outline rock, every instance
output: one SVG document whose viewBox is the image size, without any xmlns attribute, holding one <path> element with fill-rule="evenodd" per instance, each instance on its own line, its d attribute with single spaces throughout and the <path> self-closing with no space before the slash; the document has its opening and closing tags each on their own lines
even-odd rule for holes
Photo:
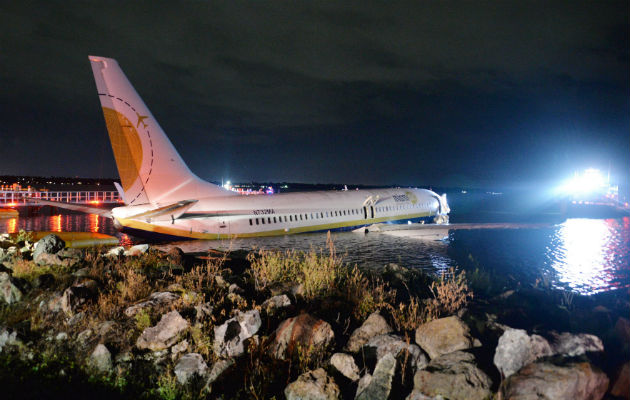
<svg viewBox="0 0 630 400">
<path fill-rule="evenodd" d="M 124 312 L 126 316 L 131 317 L 135 316 L 139 311 L 147 309 L 152 309 L 160 307 L 165 307 L 170 305 L 181 297 L 177 294 L 169 292 L 155 292 L 150 295 L 147 299 L 140 302 L 127 308 Z"/>
<path fill-rule="evenodd" d="M 188 348 L 189 344 L 187 340 L 184 340 L 171 347 L 171 357 L 174 362 L 177 358 L 177 356 L 181 353 L 185 352 Z"/>
<path fill-rule="evenodd" d="M 452 316 L 444 318 L 436 319 L 421 325 L 417 328 L 415 338 L 417 344 L 433 359 L 452 352 L 460 350 L 465 350 L 473 347 L 473 339 L 470 334 L 468 326 L 462 320 L 456 316 Z"/>
<path fill-rule="evenodd" d="M 97 299 L 98 295 L 99 283 L 96 281 L 89 278 L 79 278 L 74 284 L 65 290 L 62 296 L 60 305 L 62 310 L 68 315 L 72 315 L 77 307 L 86 303 Z"/>
<path fill-rule="evenodd" d="M 340 394 L 339 388 L 332 378 L 327 375 L 324 369 L 320 368 L 313 371 L 309 371 L 299 376 L 297 380 L 289 384 L 284 391 L 287 400 L 329 400 L 338 399 Z"/>
<path fill-rule="evenodd" d="M 91 367 L 102 373 L 108 373 L 112 368 L 112 361 L 111 354 L 105 345 L 99 343 L 89 357 L 88 363 Z"/>
<path fill-rule="evenodd" d="M 285 293 L 281 295 L 273 296 L 262 303 L 262 308 L 269 314 L 271 314 L 278 309 L 290 306 L 291 302 L 289 298 Z"/>
<path fill-rule="evenodd" d="M 139 256 L 147 252 L 149 248 L 149 244 L 139 244 L 141 245 L 136 245 L 129 248 L 128 250 L 124 251 L 124 255 L 127 256 Z"/>
<path fill-rule="evenodd" d="M 62 260 L 62 258 L 55 254 L 45 253 L 41 253 L 35 258 L 34 256 L 33 260 L 36 264 L 41 265 L 57 265 L 68 266 L 69 263 Z"/>
<path fill-rule="evenodd" d="M 220 326 L 214 328 L 214 332 L 215 336 L 213 346 L 215 353 L 222 357 L 233 357 L 242 355 L 245 351 L 244 341 L 254 335 L 259 329 L 262 324 L 258 310 L 251 310 L 244 313 L 239 310 L 236 316 L 228 320 Z"/>
<path fill-rule="evenodd" d="M 105 257 L 117 257 L 123 255 L 124 255 L 125 250 L 123 246 L 112 247 L 107 253 L 104 254 Z"/>
<path fill-rule="evenodd" d="M 86 329 L 78 334 L 77 336 L 77 340 L 80 344 L 84 345 L 86 344 L 88 339 L 92 336 L 93 332 L 91 329 Z"/>
<path fill-rule="evenodd" d="M 0 272 L 0 299 L 6 303 L 10 304 L 18 302 L 22 299 L 22 293 L 18 287 L 14 285 L 14 279 L 6 272 Z"/>
<path fill-rule="evenodd" d="M 547 340 L 538 335 L 528 335 L 525 330 L 508 328 L 499 339 L 493 361 L 503 376 L 507 378 L 525 365 L 530 363 L 543 356 L 549 356 L 553 354 L 552 350 Z"/>
<path fill-rule="evenodd" d="M 140 349 L 147 349 L 155 351 L 166 349 L 168 348 L 177 342 L 180 334 L 188 328 L 189 324 L 177 311 L 172 311 L 164 315 L 155 327 L 146 328 L 136 342 L 136 346 Z"/>
<path fill-rule="evenodd" d="M 286 320 L 281 323 L 275 331 L 273 340 L 270 347 L 271 354 L 278 359 L 283 359 L 295 355 L 297 350 L 298 346 L 305 350 L 310 348 L 314 351 L 321 351 L 327 347 L 334 339 L 334 333 L 330 325 L 321 319 L 317 319 L 310 315 L 305 313 Z"/>
<path fill-rule="evenodd" d="M 378 312 L 373 312 L 360 327 L 354 330 L 346 346 L 349 352 L 356 352 L 372 338 L 376 336 L 392 332 L 392 329 Z"/>
<path fill-rule="evenodd" d="M 212 305 L 208 302 L 207 303 L 199 304 L 194 307 L 195 311 L 195 319 L 197 323 L 202 322 L 206 320 L 211 318 L 214 309 Z"/>
<path fill-rule="evenodd" d="M 0 354 L 5 347 L 12 346 L 19 346 L 23 343 L 17 338 L 17 331 L 10 332 L 9 330 L 2 328 L 4 329 L 0 329 Z"/>
<path fill-rule="evenodd" d="M 244 290 L 234 283 L 233 283 L 229 285 L 228 290 L 229 293 L 243 294 L 244 292 Z"/>
<path fill-rule="evenodd" d="M 371 374 L 366 372 L 360 379 L 357 384 L 357 387 L 356 394 L 362 393 L 365 389 L 371 382 L 372 378 Z"/>
<path fill-rule="evenodd" d="M 625 399 L 630 399 L 630 362 L 626 362 L 621 368 L 617 377 L 614 383 L 611 388 L 610 393 L 611 395 L 624 398 Z"/>
<path fill-rule="evenodd" d="M 235 360 L 231 358 L 229 359 L 222 359 L 213 364 L 212 368 L 208 375 L 206 383 L 203 389 L 203 392 L 210 393 L 212 389 L 212 384 L 226 371 L 235 364 Z"/>
<path fill-rule="evenodd" d="M 68 334 L 65 332 L 60 332 L 55 336 L 55 340 L 58 341 L 64 341 L 68 339 Z"/>
<path fill-rule="evenodd" d="M 425 395 L 419 392 L 414 390 L 407 396 L 405 400 L 445 400 L 443 396 L 438 395 L 434 397 Z"/>
<path fill-rule="evenodd" d="M 35 245 L 35 249 L 32 254 L 34 262 L 37 262 L 37 260 L 41 254 L 54 254 L 64 249 L 65 247 L 65 243 L 62 239 L 57 236 L 53 234 L 49 234 L 38 241 Z"/>
<path fill-rule="evenodd" d="M 585 354 L 587 352 L 604 352 L 604 347 L 602 342 L 596 335 L 582 333 L 580 334 L 573 334 L 566 332 L 559 334 L 554 334 L 554 341 L 552 345 L 552 350 L 554 354 L 559 354 L 571 357 Z"/>
<path fill-rule="evenodd" d="M 364 352 L 367 358 L 370 358 L 378 360 L 382 359 L 385 355 L 390 354 L 394 356 L 394 358 L 406 358 L 409 363 L 417 369 L 423 368 L 429 362 L 426 356 L 418 346 L 407 342 L 400 337 L 392 334 L 386 334 L 373 337 L 364 347 Z"/>
<path fill-rule="evenodd" d="M 330 360 L 330 364 L 340 373 L 344 376 L 352 381 L 356 381 L 360 379 L 359 370 L 354 359 L 351 355 L 343 353 L 334 353 Z"/>
<path fill-rule="evenodd" d="M 502 382 L 500 389 L 501 398 L 507 400 L 545 399 L 552 400 L 598 400 L 603 397 L 607 389 L 609 381 L 606 375 L 586 362 L 568 364 L 564 366 L 555 365 L 547 362 L 537 362 L 525 366 L 507 379 Z"/>
<path fill-rule="evenodd" d="M 218 286 L 220 288 L 224 289 L 229 288 L 230 284 L 220 275 L 215 275 L 215 282 Z"/>
<path fill-rule="evenodd" d="M 489 377 L 475 365 L 475 360 L 472 354 L 460 351 L 456 351 L 442 356 L 431 361 L 426 369 L 417 371 L 414 377 L 414 391 L 427 396 L 437 396 L 439 395 L 451 400 L 483 400 L 491 397 L 490 387 L 492 383 Z"/>
<path fill-rule="evenodd" d="M 184 261 L 185 254 L 181 248 L 177 247 L 174 247 L 168 251 L 167 256 L 169 263 L 177 265 L 182 265 Z"/>
<path fill-rule="evenodd" d="M 361 392 L 357 391 L 356 400 L 374 400 L 387 399 L 390 393 L 392 386 L 392 381 L 395 373 L 397 361 L 392 354 L 388 354 L 378 360 L 371 378 L 365 387 L 363 387 Z"/>
<path fill-rule="evenodd" d="M 187 384 L 194 376 L 202 376 L 206 373 L 207 366 L 201 355 L 197 353 L 190 353 L 182 356 L 179 360 L 175 367 L 174 372 L 180 384 Z"/>
</svg>

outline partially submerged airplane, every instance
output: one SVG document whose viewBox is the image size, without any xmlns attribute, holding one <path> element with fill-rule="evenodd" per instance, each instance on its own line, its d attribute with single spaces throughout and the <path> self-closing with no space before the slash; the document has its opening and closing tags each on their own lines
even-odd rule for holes
<svg viewBox="0 0 630 400">
<path fill-rule="evenodd" d="M 440 196 L 430 190 L 420 189 L 382 189 L 351 191 L 326 191 L 249 196 L 244 196 L 202 180 L 189 170 L 149 110 L 113 58 L 89 56 L 122 186 L 119 190 L 126 206 L 111 209 L 111 216 L 119 229 L 132 235 L 160 239 L 222 239 L 236 237 L 272 236 L 309 232 L 352 230 L 377 223 L 448 222 L 449 209 L 445 195 Z"/>
</svg>

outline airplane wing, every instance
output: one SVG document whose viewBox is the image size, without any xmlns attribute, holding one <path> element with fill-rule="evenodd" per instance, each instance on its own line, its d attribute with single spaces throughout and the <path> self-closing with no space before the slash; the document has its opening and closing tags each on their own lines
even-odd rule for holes
<svg viewBox="0 0 630 400">
<path fill-rule="evenodd" d="M 31 198 L 29 202 L 56 207 L 82 212 L 90 214 L 96 214 L 108 218 L 112 217 L 111 211 L 107 209 L 103 209 L 101 208 L 84 206 L 79 204 L 69 203 L 39 199 Z"/>
</svg>

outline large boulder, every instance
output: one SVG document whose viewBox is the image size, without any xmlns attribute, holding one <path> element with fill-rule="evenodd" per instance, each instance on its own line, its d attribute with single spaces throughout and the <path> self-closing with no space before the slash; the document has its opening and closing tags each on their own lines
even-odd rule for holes
<svg viewBox="0 0 630 400">
<path fill-rule="evenodd" d="M 357 393 L 355 399 L 360 400 L 373 400 L 388 399 L 392 386 L 392 382 L 396 369 L 397 362 L 395 357 L 391 353 L 378 360 L 373 373 L 368 382 L 365 382 Z"/>
<path fill-rule="evenodd" d="M 385 334 L 376 336 L 370 339 L 363 349 L 366 358 L 379 360 L 389 354 L 398 359 L 405 359 L 416 369 L 423 368 L 428 362 L 427 357 L 417 345 L 409 343 L 402 338 L 392 334 Z"/>
<path fill-rule="evenodd" d="M 104 344 L 98 344 L 93 351 L 90 356 L 88 360 L 88 365 L 95 369 L 101 373 L 105 373 L 109 372 L 112 368 L 113 364 L 112 363 L 111 353 Z"/>
<path fill-rule="evenodd" d="M 426 369 L 417 371 L 414 377 L 414 392 L 427 396 L 434 397 L 439 395 L 451 400 L 484 400 L 491 397 L 490 387 L 492 383 L 489 377 L 475 365 L 475 360 L 472 354 L 460 351 L 449 353 L 444 355 L 431 361 Z"/>
<path fill-rule="evenodd" d="M 392 328 L 388 325 L 386 321 L 378 312 L 373 312 L 360 327 L 354 330 L 346 346 L 347 350 L 351 352 L 356 352 L 372 338 L 376 336 L 386 334 L 392 332 Z"/>
<path fill-rule="evenodd" d="M 197 353 L 190 353 L 182 356 L 177 363 L 174 370 L 177 379 L 180 384 L 186 384 L 196 376 L 202 377 L 206 372 L 207 366 L 201 355 Z"/>
<path fill-rule="evenodd" d="M 297 380 L 289 384 L 284 391 L 287 400 L 331 400 L 338 399 L 340 395 L 339 388 L 332 378 L 327 375 L 324 369 L 320 368 L 313 371 L 309 371 L 299 376 Z"/>
<path fill-rule="evenodd" d="M 588 352 L 604 352 L 604 347 L 602 342 L 596 335 L 582 333 L 578 334 L 573 334 L 566 332 L 554 335 L 554 339 L 552 345 L 552 350 L 554 354 L 559 354 L 571 357 L 582 355 Z"/>
<path fill-rule="evenodd" d="M 418 345 L 433 359 L 455 351 L 470 349 L 473 345 L 473 339 L 470 334 L 469 328 L 457 315 L 444 318 L 436 319 L 421 325 L 417 328 L 415 338 Z"/>
<path fill-rule="evenodd" d="M 18 287 L 13 283 L 14 281 L 12 277 L 6 272 L 0 272 L 0 300 L 4 301 L 5 303 L 10 304 L 18 302 L 22 299 L 22 293 Z"/>
<path fill-rule="evenodd" d="M 163 315 L 155 327 L 146 328 L 136 342 L 136 346 L 140 349 L 148 349 L 153 351 L 157 351 L 166 349 L 178 342 L 180 334 L 186 330 L 189 326 L 189 323 L 175 310 Z"/>
<path fill-rule="evenodd" d="M 228 320 L 223 324 L 214 328 L 214 332 L 215 336 L 213 346 L 215 353 L 222 357 L 234 357 L 242 355 L 245 351 L 244 341 L 253 336 L 259 329 L 262 323 L 258 310 L 251 310 L 244 313 L 239 310 L 236 316 Z"/>
<path fill-rule="evenodd" d="M 341 374 L 347 378 L 352 381 L 357 381 L 360 377 L 359 373 L 359 369 L 356 364 L 354 359 L 351 355 L 343 353 L 334 353 L 330 360 L 330 364 Z"/>
<path fill-rule="evenodd" d="M 547 340 L 538 335 L 528 335 L 525 330 L 509 328 L 500 336 L 493 360 L 495 365 L 504 377 L 508 377 L 519 370 L 523 366 L 533 362 L 540 357 L 549 356 L 553 354 L 551 347 Z"/>
<path fill-rule="evenodd" d="M 127 308 L 124 312 L 127 317 L 132 317 L 142 310 L 152 309 L 160 307 L 164 307 L 168 306 L 180 298 L 180 295 L 170 292 L 155 292 L 150 295 L 147 299 L 140 302 Z"/>
<path fill-rule="evenodd" d="M 606 375 L 601 371 L 592 366 L 588 362 L 572 363 L 562 366 L 546 362 L 538 362 L 527 365 L 502 382 L 500 389 L 501 398 L 507 400 L 526 400 L 530 399 L 551 400 L 598 400 L 603 397 L 607 389 L 609 381 Z"/>
<path fill-rule="evenodd" d="M 32 255 L 34 261 L 37 262 L 40 255 L 43 254 L 55 254 L 65 248 L 65 243 L 62 239 L 57 236 L 53 234 L 49 234 L 41 239 L 36 243 L 35 248 Z"/>
<path fill-rule="evenodd" d="M 279 359 L 283 359 L 296 355 L 298 348 L 314 351 L 320 351 L 326 348 L 334 339 L 334 333 L 329 323 L 307 314 L 300 314 L 299 316 L 287 319 L 281 323 L 275 331 L 273 340 L 270 347 L 271 355 Z"/>
</svg>

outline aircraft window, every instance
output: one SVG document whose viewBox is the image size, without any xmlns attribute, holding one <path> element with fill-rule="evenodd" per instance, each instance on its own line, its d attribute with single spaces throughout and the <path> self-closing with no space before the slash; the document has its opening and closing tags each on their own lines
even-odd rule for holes
<svg viewBox="0 0 630 400">
<path fill-rule="evenodd" d="M 320 212 L 320 218 L 324 218 L 323 213 L 324 212 Z"/>
<path fill-rule="evenodd" d="M 300 221 L 301 220 L 303 220 L 303 216 L 301 213 L 299 216 Z"/>
<path fill-rule="evenodd" d="M 249 219 L 249 224 L 250 226 L 254 224 L 253 223 L 252 219 Z"/>
<path fill-rule="evenodd" d="M 273 222 L 276 223 L 277 223 L 277 220 L 275 216 L 273 218 Z"/>
<path fill-rule="evenodd" d="M 293 218 L 290 214 L 289 219 L 292 223 L 293 219 Z"/>
<path fill-rule="evenodd" d="M 259 225 L 259 219 L 257 218 L 255 219 L 256 225 Z"/>
<path fill-rule="evenodd" d="M 267 220 L 268 223 L 271 224 L 271 217 L 268 217 Z"/>
<path fill-rule="evenodd" d="M 263 218 L 261 218 L 261 223 L 264 224 L 265 224 L 265 219 Z"/>
</svg>

